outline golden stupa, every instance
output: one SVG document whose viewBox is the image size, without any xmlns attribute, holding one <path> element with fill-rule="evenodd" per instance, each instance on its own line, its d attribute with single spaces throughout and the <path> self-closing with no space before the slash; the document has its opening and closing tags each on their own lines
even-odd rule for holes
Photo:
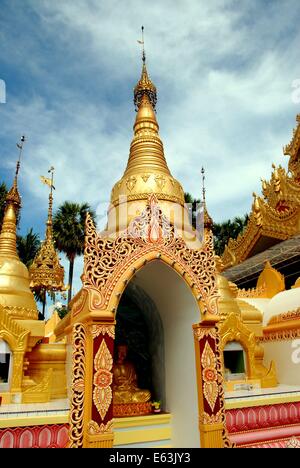
<svg viewBox="0 0 300 468">
<path fill-rule="evenodd" d="M 4 307 L 7 312 L 15 318 L 22 319 L 38 319 L 38 314 L 33 294 L 29 286 L 29 275 L 27 267 L 21 262 L 17 251 L 16 240 L 17 218 L 21 203 L 21 199 L 18 191 L 17 180 L 20 163 L 18 160 L 16 173 L 13 185 L 6 197 L 6 204 L 0 237 L 0 305 Z"/>
<path fill-rule="evenodd" d="M 159 127 L 156 116 L 155 109 L 157 98 L 156 88 L 149 77 L 146 66 L 145 55 L 143 51 L 143 61 L 141 77 L 134 89 L 134 101 L 137 113 L 133 128 L 134 134 L 130 147 L 129 159 L 123 176 L 113 187 L 111 194 L 111 202 L 108 214 L 108 230 L 110 234 L 126 229 L 131 220 L 143 211 L 150 195 L 154 193 L 164 213 L 180 231 L 184 231 L 183 225 L 188 216 L 187 212 L 184 207 L 184 192 L 182 186 L 172 175 L 169 169 L 165 158 L 163 144 L 159 135 Z"/>
</svg>

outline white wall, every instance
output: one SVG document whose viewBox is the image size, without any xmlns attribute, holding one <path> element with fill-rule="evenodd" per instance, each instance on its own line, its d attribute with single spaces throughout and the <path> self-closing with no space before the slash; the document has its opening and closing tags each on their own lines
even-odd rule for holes
<svg viewBox="0 0 300 468">
<path fill-rule="evenodd" d="M 277 376 L 279 384 L 292 385 L 300 386 L 300 339 L 296 339 L 294 340 L 284 341 L 280 341 L 268 342 L 263 344 L 265 352 L 265 358 L 266 362 L 275 361 L 277 372 Z"/>
<path fill-rule="evenodd" d="M 192 325 L 200 321 L 200 313 L 196 302 L 190 290 L 182 278 L 168 266 L 158 260 L 149 264 L 137 273 L 133 281 L 145 290 L 155 303 L 163 321 L 165 345 L 166 398 L 167 409 L 172 415 L 172 447 L 199 447 L 201 442 L 198 427 L 198 404 L 194 346 Z"/>
</svg>

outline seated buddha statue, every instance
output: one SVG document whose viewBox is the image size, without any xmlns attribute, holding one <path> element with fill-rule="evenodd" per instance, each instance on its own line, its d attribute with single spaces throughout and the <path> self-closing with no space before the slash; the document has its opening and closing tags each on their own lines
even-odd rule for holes
<svg viewBox="0 0 300 468">
<path fill-rule="evenodd" d="M 117 348 L 117 359 L 113 369 L 113 401 L 115 404 L 144 403 L 150 401 L 151 397 L 151 394 L 149 390 L 138 388 L 137 381 L 137 375 L 134 367 L 132 363 L 126 360 L 128 349 L 126 345 L 119 345 Z"/>
</svg>

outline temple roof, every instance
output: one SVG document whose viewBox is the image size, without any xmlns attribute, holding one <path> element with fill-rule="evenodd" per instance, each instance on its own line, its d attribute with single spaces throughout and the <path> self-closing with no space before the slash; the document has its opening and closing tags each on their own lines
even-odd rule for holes
<svg viewBox="0 0 300 468">
<path fill-rule="evenodd" d="M 300 233 L 300 161 L 299 157 L 300 139 L 300 117 L 298 114 L 297 119 L 298 125 L 291 143 L 284 149 L 285 153 L 290 155 L 289 168 L 289 173 L 281 166 L 276 167 L 273 163 L 273 169 L 270 181 L 262 180 L 262 197 L 254 194 L 254 199 L 248 223 L 242 234 L 235 239 L 230 239 L 222 256 L 222 260 L 225 269 L 238 264 L 279 242 L 290 238 Z"/>
<path fill-rule="evenodd" d="M 289 239 L 279 243 L 248 259 L 239 264 L 228 269 L 222 273 L 226 278 L 235 283 L 242 288 L 247 288 L 255 286 L 259 275 L 264 268 L 265 262 L 269 261 L 273 267 L 285 275 L 287 286 L 290 286 L 295 283 L 300 274 L 300 234 L 299 234 Z"/>
</svg>

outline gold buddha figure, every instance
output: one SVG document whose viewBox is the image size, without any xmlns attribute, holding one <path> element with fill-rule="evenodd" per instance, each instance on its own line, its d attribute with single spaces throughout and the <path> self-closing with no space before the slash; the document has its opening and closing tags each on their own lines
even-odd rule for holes
<svg viewBox="0 0 300 468">
<path fill-rule="evenodd" d="M 126 360 L 128 349 L 127 345 L 119 345 L 117 348 L 117 359 L 113 369 L 113 401 L 115 404 L 144 403 L 150 401 L 151 397 L 150 391 L 148 390 L 138 388 L 137 381 L 137 375 L 134 367 L 132 363 Z"/>
</svg>

